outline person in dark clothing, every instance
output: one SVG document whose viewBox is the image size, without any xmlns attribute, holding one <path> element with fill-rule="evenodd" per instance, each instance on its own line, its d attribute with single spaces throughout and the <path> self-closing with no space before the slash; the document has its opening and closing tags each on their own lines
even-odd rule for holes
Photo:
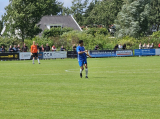
<svg viewBox="0 0 160 119">
<path fill-rule="evenodd" d="M 49 47 L 47 42 L 45 49 L 45 51 L 48 51 L 46 52 L 50 51 L 50 45 Z"/>
<path fill-rule="evenodd" d="M 114 48 L 114 50 L 117 50 L 118 48 L 118 43 Z"/>
<path fill-rule="evenodd" d="M 61 49 L 61 51 L 65 51 L 65 49 L 62 44 Z"/>
<path fill-rule="evenodd" d="M 76 48 L 77 48 L 75 44 L 74 44 L 72 48 L 74 52 L 75 50 L 76 52 Z"/>
<path fill-rule="evenodd" d="M 40 52 L 44 52 L 45 50 L 45 49 L 42 44 L 41 47 L 39 49 Z"/>
<path fill-rule="evenodd" d="M 38 51 L 40 48 L 37 42 L 37 47 Z"/>
<path fill-rule="evenodd" d="M 10 44 L 9 52 L 13 52 L 14 51 L 11 45 Z"/>
<path fill-rule="evenodd" d="M 124 44 L 122 48 L 124 51 L 126 48 L 126 44 Z"/>
<path fill-rule="evenodd" d="M 5 49 L 3 45 L 2 48 L 0 50 L 2 53 L 5 52 Z"/>
<path fill-rule="evenodd" d="M 100 48 L 98 47 L 100 46 L 96 45 L 94 50 L 98 50 Z"/>
<path fill-rule="evenodd" d="M 17 52 L 20 52 L 21 51 L 19 43 L 17 47 Z"/>
<path fill-rule="evenodd" d="M 24 46 L 22 48 L 22 52 L 27 52 L 28 50 L 28 48 L 25 44 L 24 42 Z"/>
</svg>

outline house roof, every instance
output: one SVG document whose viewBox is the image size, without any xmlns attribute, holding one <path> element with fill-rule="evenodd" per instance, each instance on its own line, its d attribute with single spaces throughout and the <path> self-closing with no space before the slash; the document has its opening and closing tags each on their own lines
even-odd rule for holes
<svg viewBox="0 0 160 119">
<path fill-rule="evenodd" d="M 78 24 L 72 16 L 44 16 L 44 18 L 43 16 L 41 20 L 38 24 L 40 25 L 40 27 L 42 30 L 43 32 L 46 28 L 47 30 L 47 25 L 62 25 L 62 27 L 69 27 L 74 29 L 75 30 L 80 30 L 81 31 L 82 30 Z M 41 34 L 40 34 L 38 35 L 43 35 Z"/>
</svg>

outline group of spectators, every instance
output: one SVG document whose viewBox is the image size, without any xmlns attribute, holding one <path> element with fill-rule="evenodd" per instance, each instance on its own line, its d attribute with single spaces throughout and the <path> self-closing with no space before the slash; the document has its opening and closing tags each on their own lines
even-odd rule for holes
<svg viewBox="0 0 160 119">
<path fill-rule="evenodd" d="M 114 48 L 114 50 L 126 50 L 126 44 L 121 45 L 120 43 L 119 45 L 117 44 Z"/>
<path fill-rule="evenodd" d="M 154 48 L 154 44 L 152 42 L 151 46 L 149 42 L 146 46 L 145 42 L 142 46 L 141 42 L 139 45 L 139 49 L 153 49 Z"/>
<path fill-rule="evenodd" d="M 15 44 L 13 48 L 11 44 L 8 50 L 10 52 L 28 52 L 31 50 L 26 46 L 25 42 L 23 46 L 24 47 L 20 47 L 19 43 L 17 47 Z M 49 47 L 48 42 L 45 47 L 42 45 L 41 44 L 41 48 L 38 44 L 37 42 L 37 49 L 41 52 L 47 52 L 52 51 L 56 51 L 57 49 L 55 46 L 54 44 L 50 49 L 50 45 Z M 6 52 L 6 50 L 3 45 L 0 49 L 0 52 Z M 65 49 L 62 44 L 60 51 L 65 51 Z"/>
<path fill-rule="evenodd" d="M 15 44 L 13 48 L 11 44 L 8 50 L 10 52 L 18 52 L 22 51 L 23 52 L 27 52 L 28 50 L 28 48 L 24 42 L 24 44 L 22 48 L 21 49 L 19 43 L 17 47 Z M 0 49 L 0 52 L 6 52 L 6 50 L 4 46 L 3 45 Z"/>
</svg>

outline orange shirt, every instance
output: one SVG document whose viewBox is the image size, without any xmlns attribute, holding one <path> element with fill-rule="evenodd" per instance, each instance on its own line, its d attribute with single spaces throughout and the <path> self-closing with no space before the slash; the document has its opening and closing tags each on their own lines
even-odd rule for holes
<svg viewBox="0 0 160 119">
<path fill-rule="evenodd" d="M 32 45 L 31 48 L 31 53 L 37 53 L 38 52 L 37 47 L 37 45 Z"/>
</svg>

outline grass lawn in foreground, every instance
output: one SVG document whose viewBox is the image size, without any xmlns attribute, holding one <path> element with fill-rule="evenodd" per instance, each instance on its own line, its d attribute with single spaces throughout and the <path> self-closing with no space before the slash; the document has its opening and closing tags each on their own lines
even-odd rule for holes
<svg viewBox="0 0 160 119">
<path fill-rule="evenodd" d="M 77 59 L 65 59 L 63 60 L 59 59 L 53 60 L 41 60 L 40 66 L 36 60 L 34 66 L 31 61 L 5 61 L 0 62 L 0 119 L 57 119 L 61 118 L 68 119 L 106 119 L 110 118 L 125 119 L 159 119 L 160 117 L 160 57 L 156 56 L 154 57 L 130 57 L 108 58 L 98 58 L 88 59 L 89 73 L 89 79 L 85 79 L 85 71 L 83 71 L 83 78 L 79 78 L 79 68 Z"/>
</svg>

